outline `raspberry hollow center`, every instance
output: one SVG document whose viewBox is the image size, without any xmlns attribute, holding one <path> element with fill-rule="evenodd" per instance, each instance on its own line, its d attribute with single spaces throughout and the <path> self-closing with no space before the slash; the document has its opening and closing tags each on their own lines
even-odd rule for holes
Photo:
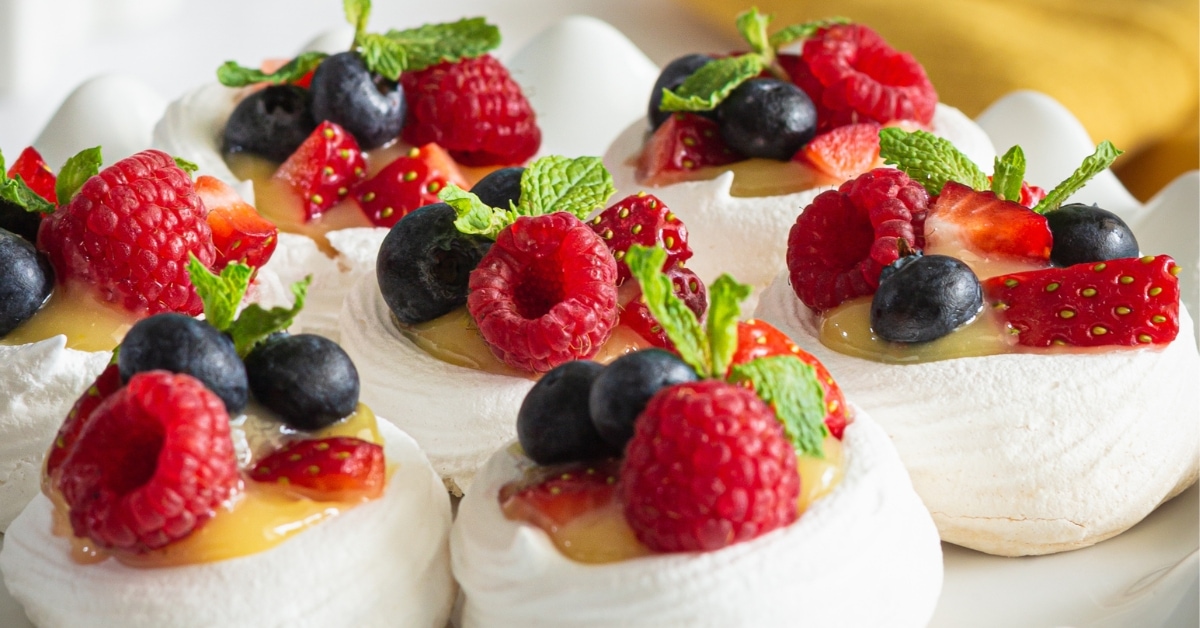
<svg viewBox="0 0 1200 628">
<path fill-rule="evenodd" d="M 540 319 L 565 298 L 563 268 L 559 260 L 552 257 L 537 259 L 519 280 L 514 290 L 514 302 L 517 312 L 521 317 L 531 320 Z"/>
</svg>

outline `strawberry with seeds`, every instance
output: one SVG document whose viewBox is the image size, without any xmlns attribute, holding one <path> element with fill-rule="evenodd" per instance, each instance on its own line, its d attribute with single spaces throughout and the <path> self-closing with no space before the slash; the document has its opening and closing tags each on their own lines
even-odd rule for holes
<svg viewBox="0 0 1200 628">
<path fill-rule="evenodd" d="M 336 124 L 327 121 L 321 123 L 278 169 L 272 178 L 286 184 L 301 198 L 304 212 L 303 222 L 315 220 L 349 194 L 351 188 L 366 177 L 366 163 L 354 137 Z"/>
<path fill-rule="evenodd" d="M 385 470 L 383 449 L 380 445 L 349 437 L 299 440 L 286 444 L 257 462 L 250 475 L 253 481 L 278 484 L 317 501 L 340 501 L 344 502 L 375 499 L 381 495 L 385 485 Z"/>
<path fill-rule="evenodd" d="M 657 128 L 639 155 L 636 174 L 638 180 L 653 186 L 665 185 L 683 179 L 680 174 L 711 166 L 721 166 L 744 159 L 727 146 L 720 138 L 717 122 L 694 113 L 676 113 L 669 116 L 665 122 Z"/>
<path fill-rule="evenodd" d="M 359 183 L 353 188 L 352 193 L 369 220 L 376 226 L 390 228 L 399 220 L 418 208 L 437 203 L 439 192 L 449 184 L 466 187 L 465 179 L 454 161 L 440 145 L 432 143 L 410 149 L 407 153 L 393 161 L 372 177 Z"/>
<path fill-rule="evenodd" d="M 264 219 L 229 186 L 215 177 L 203 175 L 196 178 L 195 189 L 208 212 L 206 221 L 210 228 L 216 253 L 213 269 L 219 271 L 235 261 L 257 269 L 269 260 L 277 245 L 278 228 L 272 223 Z"/>
</svg>

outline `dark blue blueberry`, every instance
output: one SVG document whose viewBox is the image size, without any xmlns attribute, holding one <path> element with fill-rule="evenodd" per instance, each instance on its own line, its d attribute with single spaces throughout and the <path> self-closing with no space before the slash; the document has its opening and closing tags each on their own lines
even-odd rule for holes
<svg viewBox="0 0 1200 628">
<path fill-rule="evenodd" d="M 570 361 L 547 372 L 531 389 L 523 401 L 517 416 L 517 431 L 518 439 L 527 456 L 541 465 L 585 460 L 612 456 L 618 453 L 598 434 L 589 413 L 589 392 L 595 379 L 605 369 L 602 365 L 589 361 Z"/>
<path fill-rule="evenodd" d="M 1068 204 L 1046 213 L 1045 216 L 1053 237 L 1053 244 L 1050 259 L 1055 266 L 1063 266 L 1139 256 L 1139 246 L 1134 235 L 1128 226 L 1120 217 L 1095 205 Z"/>
<path fill-rule="evenodd" d="M 38 230 L 41 223 L 41 214 L 28 211 L 22 207 L 0 198 L 0 229 L 4 229 L 21 237 L 32 244 L 36 244 Z"/>
<path fill-rule="evenodd" d="M 388 306 L 399 321 L 406 324 L 414 324 L 432 320 L 466 304 L 469 275 L 490 247 L 491 241 L 483 237 L 463 234 L 454 227 L 456 212 L 450 205 L 439 203 L 419 208 L 395 224 L 382 243 L 377 259 L 376 271 L 381 293 Z"/>
<path fill-rule="evenodd" d="M 651 92 L 648 107 L 648 118 L 652 129 L 656 129 L 670 116 L 670 112 L 665 112 L 660 109 L 663 89 L 675 90 L 690 76 L 713 58 L 703 54 L 690 54 L 678 58 L 670 62 L 663 68 Z M 712 116 L 712 112 L 696 112 L 702 115 Z"/>
<path fill-rule="evenodd" d="M 54 275 L 51 267 L 44 257 L 38 253 L 29 240 L 0 227 L 0 338 L 4 337 L 34 315 L 49 297 L 54 285 Z"/>
<path fill-rule="evenodd" d="M 275 334 L 253 349 L 245 360 L 250 387 L 256 400 L 276 414 L 285 423 L 293 428 L 309 431 L 324 428 L 353 414 L 359 401 L 360 379 L 352 360 L 338 344 L 324 337 L 310 334 Z"/>
<path fill-rule="evenodd" d="M 326 58 L 315 71 L 310 86 L 314 119 L 318 121 L 326 120 L 336 123 L 355 136 L 361 148 L 366 150 L 380 146 L 398 137 L 406 116 L 406 104 L 401 85 L 369 72 L 360 56 L 353 52 L 342 52 Z"/>
<path fill-rule="evenodd" d="M 676 355 L 661 349 L 647 349 L 621 356 L 606 367 L 591 388 L 589 406 L 593 422 L 600 435 L 614 447 L 622 452 L 634 433 L 634 423 L 649 401 L 659 390 L 676 384 L 698 380 L 696 372 Z"/>
<path fill-rule="evenodd" d="M 230 339 L 215 328 L 200 320 L 176 313 L 165 313 L 149 317 L 138 322 L 129 330 L 119 348 L 118 365 L 122 383 L 126 383 L 136 373 L 154 370 L 164 370 L 193 376 L 224 401 L 227 411 L 232 415 L 244 410 L 248 399 L 248 387 L 246 370 Z"/>
<path fill-rule="evenodd" d="M 223 148 L 225 152 L 246 152 L 256 154 L 277 162 L 283 162 L 300 146 L 316 127 L 309 90 L 293 85 L 275 85 L 252 93 L 240 102 L 231 114 L 224 131 Z"/>
<path fill-rule="evenodd" d="M 926 342 L 945 336 L 975 317 L 982 308 L 982 290 L 977 276 L 967 265 L 955 258 L 942 255 L 905 256 L 893 264 L 895 270 L 881 277 L 879 286 L 873 298 L 870 317 L 871 327 L 874 333 L 885 340 L 908 343 Z"/>
<path fill-rule="evenodd" d="M 793 83 L 769 78 L 756 78 L 739 85 L 717 108 L 720 136 L 730 148 L 749 157 L 757 157 L 787 161 L 815 136 L 817 120 L 815 107 L 807 94 Z"/>
<path fill-rule="evenodd" d="M 493 171 L 477 182 L 470 191 L 479 197 L 481 201 L 491 207 L 505 209 L 510 208 L 510 202 L 515 205 L 520 201 L 520 181 L 525 169 L 524 167 L 509 167 Z"/>
</svg>

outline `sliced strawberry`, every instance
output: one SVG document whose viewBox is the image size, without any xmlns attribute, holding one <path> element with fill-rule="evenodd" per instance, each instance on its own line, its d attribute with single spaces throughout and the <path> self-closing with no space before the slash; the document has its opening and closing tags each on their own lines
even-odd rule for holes
<svg viewBox="0 0 1200 628">
<path fill-rule="evenodd" d="M 589 222 L 593 230 L 602 237 L 617 261 L 618 271 L 617 285 L 621 285 L 631 274 L 623 259 L 632 244 L 663 248 L 668 253 L 664 269 L 681 265 L 694 255 L 688 244 L 686 226 L 655 196 L 642 192 L 623 199 L 606 209 Z"/>
<path fill-rule="evenodd" d="M 366 164 L 358 144 L 354 137 L 339 126 L 331 122 L 326 121 L 321 123 L 280 167 L 272 177 L 287 184 L 302 198 L 306 222 L 316 218 L 349 194 L 349 190 L 366 176 Z"/>
<path fill-rule="evenodd" d="M 298 440 L 287 444 L 259 461 L 251 472 L 251 479 L 260 482 L 268 482 L 286 486 L 291 490 L 316 501 L 351 501 L 373 499 L 382 494 L 386 482 L 383 448 L 379 445 L 351 437 L 331 437 L 333 438 Z"/>
<path fill-rule="evenodd" d="M 278 229 L 274 224 L 261 217 L 254 207 L 246 203 L 230 186 L 212 176 L 202 175 L 195 180 L 195 190 L 208 211 L 206 220 L 212 232 L 213 243 L 216 249 L 216 259 L 212 269 L 218 272 L 230 263 L 240 262 L 258 269 L 269 260 L 277 244 Z"/>
<path fill-rule="evenodd" d="M 9 178 L 14 178 L 19 175 L 32 190 L 46 200 L 52 203 L 57 204 L 56 183 L 56 176 L 37 150 L 31 146 L 24 149 L 13 163 L 7 173 Z"/>
<path fill-rule="evenodd" d="M 507 516 L 531 523 L 550 533 L 584 514 L 608 505 L 615 499 L 619 462 L 610 460 L 586 464 L 573 464 L 556 467 L 548 467 L 528 482 L 507 486 L 502 491 L 500 498 L 502 508 Z"/>
<path fill-rule="evenodd" d="M 664 185 L 685 179 L 688 172 L 708 166 L 718 166 L 745 159 L 724 144 L 719 135 L 717 123 L 698 114 L 678 113 L 671 116 L 659 127 L 645 144 L 638 160 L 636 174 L 638 180 L 648 185 Z"/>
<path fill-rule="evenodd" d="M 793 160 L 802 162 L 838 181 L 849 180 L 867 171 L 884 165 L 880 155 L 879 131 L 881 126 L 875 123 L 858 123 L 838 127 L 818 135 L 797 153 Z"/>
<path fill-rule="evenodd" d="M 412 148 L 407 154 L 396 159 L 373 177 L 358 184 L 352 191 L 367 217 L 376 225 L 389 228 L 407 214 L 423 206 L 439 202 L 437 194 L 450 182 L 464 189 L 468 186 L 457 164 L 445 150 L 435 143 L 430 143 L 418 148 Z"/>
<path fill-rule="evenodd" d="M 925 223 L 925 253 L 937 252 L 959 257 L 963 248 L 987 259 L 998 257 L 1024 259 L 1044 264 L 1049 258 L 1053 240 L 1045 217 L 1016 202 L 1000 200 L 991 191 L 979 191 L 955 182 L 948 182 L 931 205 Z"/>
<path fill-rule="evenodd" d="M 1038 186 L 1033 185 L 1023 181 L 1020 190 L 1019 198 L 1015 200 L 1025 207 L 1032 208 L 1044 198 L 1047 194 L 1046 190 Z M 990 185 L 992 178 L 989 174 L 988 179 Z"/>
<path fill-rule="evenodd" d="M 94 383 L 79 397 L 68 414 L 58 432 L 46 456 L 45 474 L 47 478 L 52 478 L 64 459 L 71 450 L 80 433 L 89 420 L 92 413 L 102 402 L 121 387 L 120 375 L 117 365 L 113 362 L 98 377 Z"/>
<path fill-rule="evenodd" d="M 755 319 L 738 322 L 738 346 L 730 363 L 730 367 L 760 358 L 784 355 L 794 356 L 815 369 L 815 374 L 823 389 L 827 414 L 824 422 L 834 437 L 842 439 L 845 427 L 849 422 L 849 414 L 843 393 L 824 365 L 814 356 L 801 349 L 783 332 L 763 321 Z"/>
<path fill-rule="evenodd" d="M 1020 345 L 1037 347 L 1056 345 L 1085 346 L 1130 346 L 1167 343 L 1175 339 L 1179 330 L 1179 267 L 1169 255 L 1159 255 L 1080 264 L 1062 268 L 1050 268 L 992 277 L 983 281 L 984 297 L 1009 325 Z"/>
<path fill-rule="evenodd" d="M 654 317 L 642 297 L 641 288 L 637 287 L 636 296 L 623 307 L 618 323 L 629 327 L 653 345 L 674 352 L 674 346 L 659 323 Z M 703 322 L 707 308 L 707 293 L 705 285 L 693 271 L 681 266 L 675 265 L 667 268 L 664 273 L 671 278 L 675 294 L 695 313 L 698 320 Z"/>
</svg>

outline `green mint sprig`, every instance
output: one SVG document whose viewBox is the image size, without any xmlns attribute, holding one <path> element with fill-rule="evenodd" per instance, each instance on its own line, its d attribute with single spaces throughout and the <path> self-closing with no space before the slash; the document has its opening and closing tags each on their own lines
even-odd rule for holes
<svg viewBox="0 0 1200 628">
<path fill-rule="evenodd" d="M 418 71 L 443 62 L 457 62 L 463 59 L 479 57 L 498 47 L 501 41 L 499 29 L 481 17 L 460 19 L 456 22 L 422 26 L 404 30 L 389 30 L 384 36 L 403 47 L 406 55 L 403 70 L 408 71 Z"/>
<path fill-rule="evenodd" d="M 257 345 L 273 333 L 288 329 L 304 306 L 311 276 L 292 285 L 294 300 L 292 308 L 275 307 L 268 310 L 256 304 L 250 304 L 238 314 L 238 310 L 254 271 L 250 266 L 239 263 L 231 263 L 224 268 L 219 275 L 213 273 L 191 254 L 187 268 L 191 281 L 203 303 L 206 322 L 219 331 L 229 334 L 239 356 L 245 357 Z"/>
<path fill-rule="evenodd" d="M 220 83 L 228 87 L 241 87 L 258 83 L 282 84 L 296 82 L 315 69 L 328 56 L 325 52 L 312 51 L 303 53 L 271 73 L 266 73 L 259 69 L 242 66 L 234 61 L 227 61 L 217 69 L 217 78 Z"/>
<path fill-rule="evenodd" d="M 1066 179 L 1050 191 L 1032 210 L 1037 213 L 1043 214 L 1057 209 L 1072 194 L 1079 190 L 1092 178 L 1109 167 L 1122 152 L 1107 140 L 1103 140 L 1096 148 L 1093 154 L 1085 158 L 1080 166 Z"/>
<path fill-rule="evenodd" d="M 776 415 L 783 425 L 787 437 L 797 451 L 803 454 L 824 458 L 824 439 L 830 434 L 824 420 L 826 413 L 824 391 L 816 375 L 815 368 L 790 354 L 758 358 L 746 363 L 735 365 L 731 370 L 729 381 L 735 384 L 751 384 L 756 394 L 775 410 Z"/>
<path fill-rule="evenodd" d="M 560 156 L 546 156 L 535 161 L 523 171 L 520 183 L 520 202 L 507 208 L 495 208 L 487 206 L 475 195 L 452 184 L 446 186 L 439 194 L 440 199 L 455 208 L 458 217 L 454 225 L 461 233 L 477 235 L 495 239 L 500 231 L 522 216 L 534 216 L 563 211 L 570 213 L 583 220 L 596 209 L 602 208 L 616 190 L 611 175 L 598 157 L 567 158 Z"/>
<path fill-rule="evenodd" d="M 1014 144 L 1003 156 L 998 156 L 994 163 L 993 174 L 991 182 L 991 191 L 1002 200 L 1019 201 L 1021 188 L 1024 182 L 1024 176 L 1026 169 L 1026 160 L 1022 149 Z"/>
<path fill-rule="evenodd" d="M 55 190 L 58 202 L 65 205 L 69 202 L 88 179 L 98 174 L 103 161 L 100 147 L 94 147 L 81 151 L 67 160 L 61 168 L 57 176 Z"/>
<path fill-rule="evenodd" d="M 959 150 L 948 140 L 920 130 L 911 133 L 895 127 L 885 127 L 880 130 L 880 155 L 886 164 L 896 166 L 914 180 L 922 184 L 931 195 L 939 194 L 947 181 L 954 181 L 978 190 L 988 189 L 987 177 L 974 162 Z"/>
<path fill-rule="evenodd" d="M 20 175 L 13 178 L 8 178 L 6 164 L 2 153 L 0 153 L 0 199 L 8 202 L 29 211 L 44 214 L 52 213 L 56 206 L 41 196 L 29 187 Z"/>
</svg>

